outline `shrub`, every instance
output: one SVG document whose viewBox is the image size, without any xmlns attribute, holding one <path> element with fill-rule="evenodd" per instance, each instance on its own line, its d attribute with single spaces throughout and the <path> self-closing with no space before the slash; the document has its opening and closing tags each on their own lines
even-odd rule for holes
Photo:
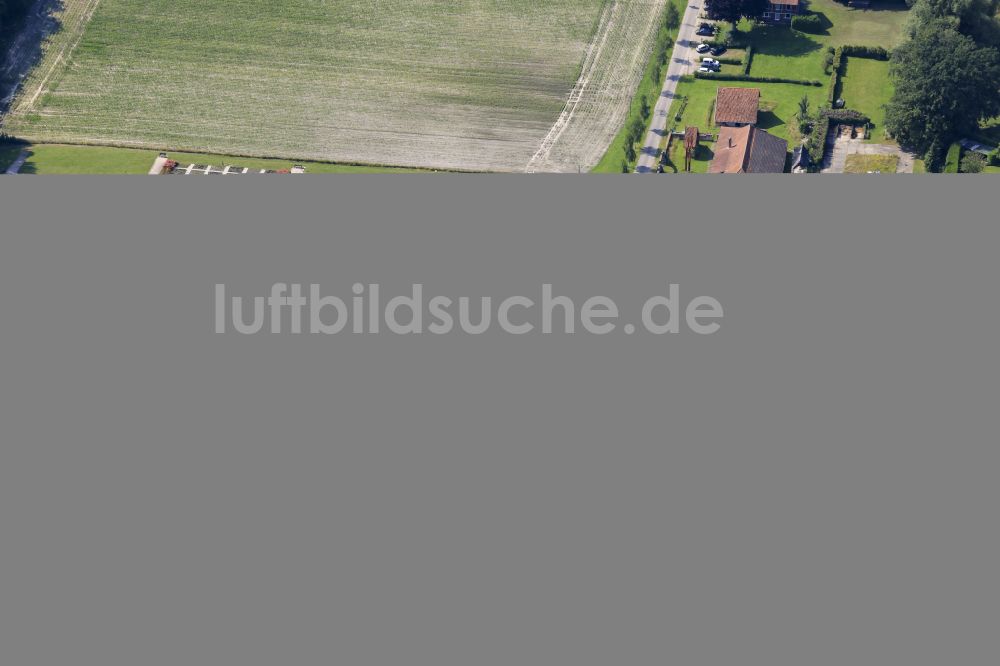
<svg viewBox="0 0 1000 666">
<path fill-rule="evenodd" d="M 975 151 L 969 151 L 962 159 L 960 163 L 960 171 L 963 173 L 980 173 L 987 167 L 987 158 L 982 154 Z"/>
<path fill-rule="evenodd" d="M 791 24 L 792 29 L 800 32 L 812 34 L 822 34 L 826 32 L 826 22 L 818 14 L 807 14 L 793 17 Z"/>
<path fill-rule="evenodd" d="M 713 73 L 708 73 L 696 72 L 694 76 L 699 79 L 707 79 L 725 81 L 739 81 L 765 83 L 775 83 L 794 84 L 808 86 L 823 86 L 822 82 L 814 80 L 806 80 L 775 77 L 762 77 L 739 74 Z"/>
<path fill-rule="evenodd" d="M 826 53 L 824 57 L 824 72 L 830 75 L 831 71 L 834 60 L 834 49 L 831 47 Z"/>
<path fill-rule="evenodd" d="M 858 111 L 850 109 L 822 109 L 819 115 L 829 118 L 832 122 L 857 126 L 868 125 L 871 121 L 870 117 Z"/>
</svg>

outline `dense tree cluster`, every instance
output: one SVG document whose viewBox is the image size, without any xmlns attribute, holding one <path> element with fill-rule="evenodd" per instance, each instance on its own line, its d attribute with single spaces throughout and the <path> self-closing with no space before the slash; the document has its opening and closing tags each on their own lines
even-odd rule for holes
<svg viewBox="0 0 1000 666">
<path fill-rule="evenodd" d="M 1000 115 L 1000 25 L 996 18 L 1000 0 L 913 0 L 909 39 L 892 54 L 891 73 L 895 83 L 895 92 L 887 108 L 886 126 L 900 142 L 924 154 L 929 165 L 939 164 L 949 145 L 963 135 L 976 133 L 981 121 Z"/>
<path fill-rule="evenodd" d="M 0 0 L 0 33 L 12 23 L 20 18 L 32 4 L 33 0 Z"/>
<path fill-rule="evenodd" d="M 710 0 L 709 11 L 710 16 L 715 19 L 729 22 L 735 25 L 743 18 L 754 20 L 760 20 L 769 5 L 768 0 Z"/>
</svg>

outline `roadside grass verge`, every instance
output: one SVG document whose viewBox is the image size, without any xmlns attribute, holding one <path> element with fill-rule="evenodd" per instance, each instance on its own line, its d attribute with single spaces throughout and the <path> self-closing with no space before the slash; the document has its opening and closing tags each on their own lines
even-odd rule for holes
<svg viewBox="0 0 1000 666">
<path fill-rule="evenodd" d="M 105 175 L 126 174 L 146 174 L 160 151 L 111 147 L 51 144 L 33 144 L 28 146 L 29 156 L 20 172 L 26 174 L 101 174 Z M 244 157 L 192 153 L 168 152 L 170 158 L 182 163 L 210 164 L 219 166 L 232 165 L 260 169 L 286 169 L 297 163 L 306 167 L 307 173 L 374 173 L 419 172 L 420 170 L 399 168 L 349 165 L 288 160 L 243 158 Z M 0 146 L 0 165 L 3 165 L 5 146 Z M 22 146 L 18 146 L 10 160 L 15 158 Z"/>
</svg>

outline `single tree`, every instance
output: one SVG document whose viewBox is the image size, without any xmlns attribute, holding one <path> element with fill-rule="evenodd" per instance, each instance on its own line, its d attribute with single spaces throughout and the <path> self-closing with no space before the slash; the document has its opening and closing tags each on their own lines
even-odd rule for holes
<svg viewBox="0 0 1000 666">
<path fill-rule="evenodd" d="M 962 134 L 976 131 L 980 121 L 1000 115 L 1000 54 L 995 48 L 978 46 L 971 38 L 961 34 L 946 20 L 937 19 L 923 26 L 912 39 L 897 48 L 893 55 L 890 70 L 896 89 L 886 109 L 886 127 L 899 142 L 923 153 L 937 145 L 937 152 Z"/>
<path fill-rule="evenodd" d="M 762 20 L 763 14 L 769 10 L 770 0 L 742 0 L 741 16 L 755 22 Z"/>
<path fill-rule="evenodd" d="M 909 20 L 909 29 L 912 36 L 926 23 L 940 19 L 946 20 L 962 33 L 974 38 L 979 44 L 992 45 L 1000 44 L 1000 20 L 997 15 L 1000 10 L 1000 0 L 906 0 L 912 7 Z"/>
<path fill-rule="evenodd" d="M 624 152 L 626 161 L 630 163 L 634 162 L 637 156 L 634 144 L 629 140 L 625 145 Z"/>
<path fill-rule="evenodd" d="M 671 2 L 667 4 L 664 21 L 664 25 L 670 30 L 675 30 L 680 26 L 681 20 L 681 15 L 675 4 Z"/>
<path fill-rule="evenodd" d="M 718 20 L 729 22 L 735 27 L 743 15 L 743 0 L 711 0 L 711 16 Z"/>
</svg>

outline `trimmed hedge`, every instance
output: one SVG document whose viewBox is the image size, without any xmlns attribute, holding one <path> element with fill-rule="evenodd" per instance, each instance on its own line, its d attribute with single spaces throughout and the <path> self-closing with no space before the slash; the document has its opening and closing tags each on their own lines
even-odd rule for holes
<svg viewBox="0 0 1000 666">
<path fill-rule="evenodd" d="M 961 145 L 957 143 L 952 143 L 947 153 L 946 160 L 943 172 L 946 173 L 959 173 L 959 167 L 961 159 L 962 149 Z"/>
<path fill-rule="evenodd" d="M 890 55 L 889 51 L 882 47 L 851 45 L 844 45 L 842 48 L 843 55 L 847 57 L 854 57 L 886 61 L 890 60 Z"/>
<path fill-rule="evenodd" d="M 823 86 L 822 82 L 815 80 L 806 80 L 775 77 L 761 77 L 736 74 L 695 72 L 694 77 L 700 79 L 706 79 L 724 81 L 737 81 L 767 83 L 777 83 L 792 84 L 808 86 Z"/>
<path fill-rule="evenodd" d="M 871 123 L 871 118 L 863 113 L 852 109 L 821 109 L 820 115 L 827 118 L 836 123 L 857 126 L 867 125 Z"/>
<path fill-rule="evenodd" d="M 839 47 L 835 50 L 831 72 L 831 76 L 828 89 L 827 106 L 832 108 L 836 99 L 836 94 L 842 72 L 844 60 L 844 51 L 843 47 Z"/>
<path fill-rule="evenodd" d="M 743 74 L 749 77 L 752 64 L 754 53 L 754 48 L 752 44 L 747 47 L 745 56 L 743 62 Z"/>
<path fill-rule="evenodd" d="M 791 23 L 792 29 L 800 32 L 812 34 L 824 34 L 826 31 L 826 24 L 822 17 L 816 14 L 808 14 L 804 15 L 798 15 L 793 17 Z"/>
<path fill-rule="evenodd" d="M 821 113 L 814 124 L 813 131 L 806 145 L 806 149 L 809 153 L 812 162 L 819 167 L 822 163 L 825 154 L 826 146 L 826 140 L 829 130 L 831 121 L 829 117 Z"/>
</svg>

